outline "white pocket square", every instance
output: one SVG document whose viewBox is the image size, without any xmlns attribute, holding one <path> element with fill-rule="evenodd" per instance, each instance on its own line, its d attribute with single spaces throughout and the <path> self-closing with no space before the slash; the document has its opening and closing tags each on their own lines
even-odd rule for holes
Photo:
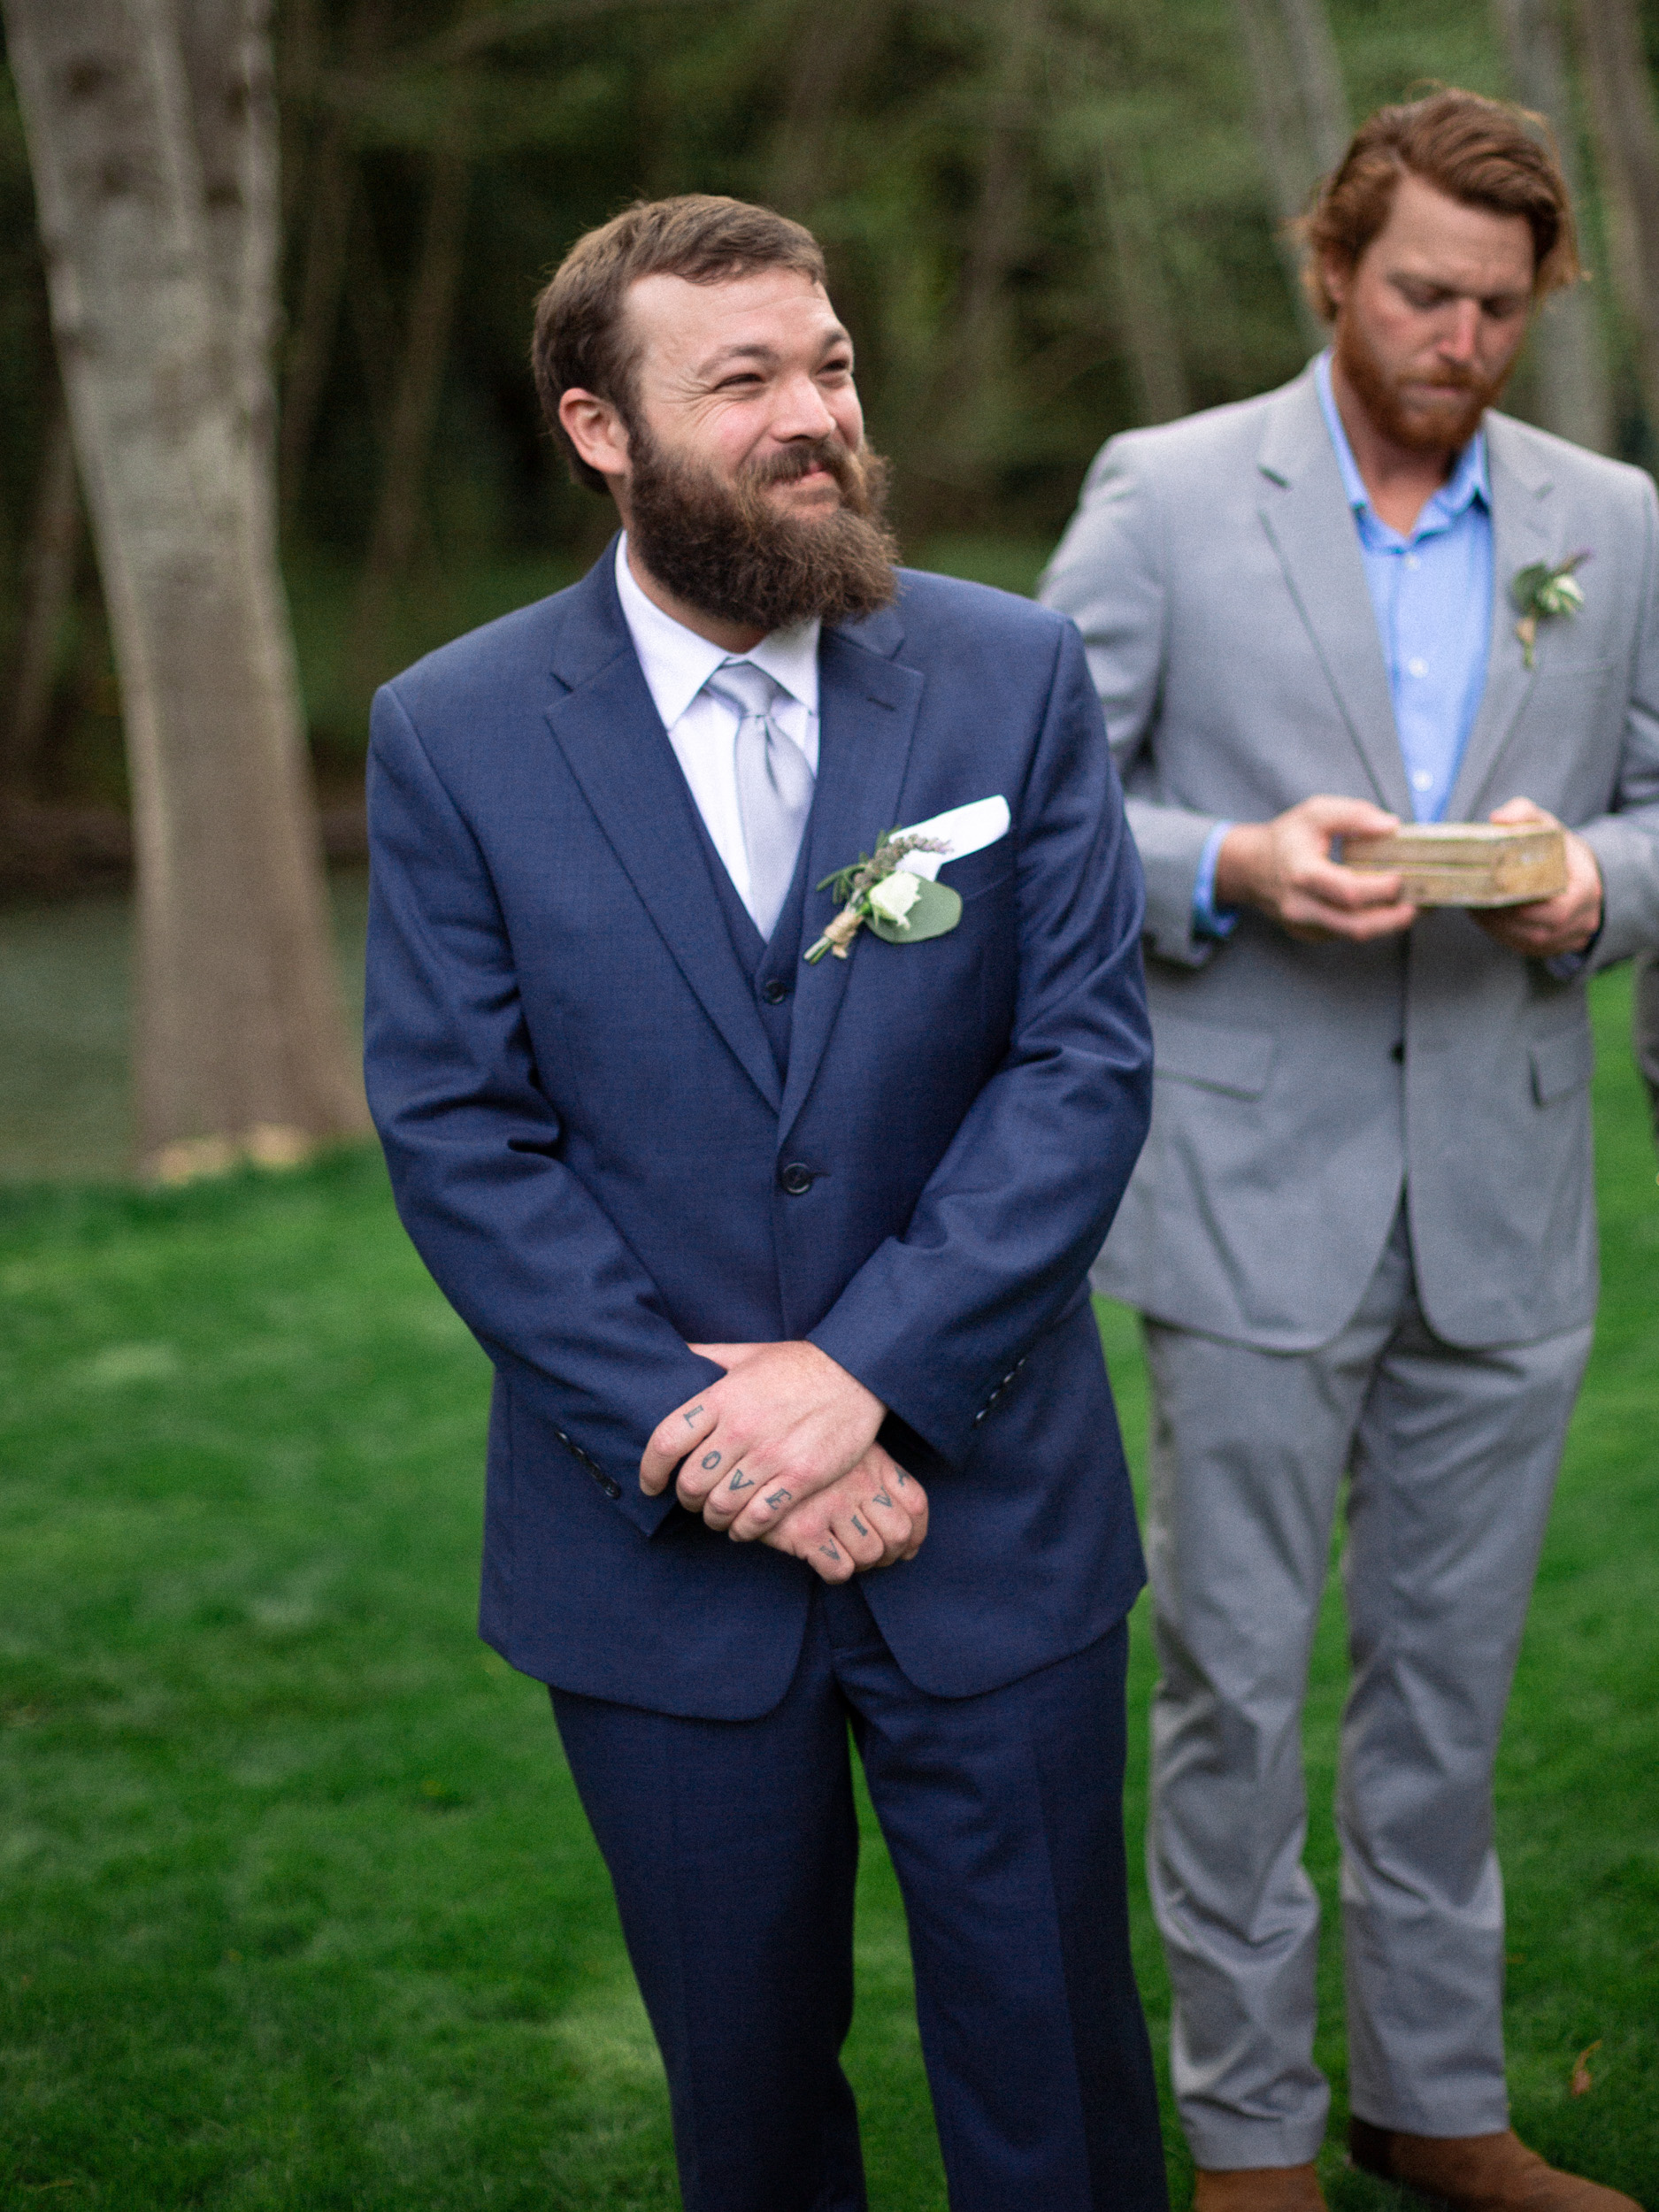
<svg viewBox="0 0 1659 2212">
<path fill-rule="evenodd" d="M 898 868 L 929 880 L 936 879 L 940 867 L 986 848 L 1003 837 L 1010 828 L 1010 812 L 1004 796 L 998 795 L 956 808 L 895 833 L 895 836 L 918 836 L 941 841 L 948 849 L 941 851 L 914 850 L 902 856 Z"/>
</svg>

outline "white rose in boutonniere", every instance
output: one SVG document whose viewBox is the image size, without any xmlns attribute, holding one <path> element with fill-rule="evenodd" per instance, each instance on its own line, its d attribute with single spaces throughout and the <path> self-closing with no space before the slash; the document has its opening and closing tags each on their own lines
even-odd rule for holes
<svg viewBox="0 0 1659 2212">
<path fill-rule="evenodd" d="M 816 964 L 827 951 L 844 960 L 854 935 L 865 922 L 889 941 L 914 941 L 949 931 L 959 919 L 962 903 L 955 892 L 902 868 L 901 864 L 912 851 L 947 852 L 945 841 L 895 831 L 879 841 L 875 852 L 824 879 L 816 888 L 831 889 L 846 903 L 803 956 L 809 964 Z M 911 920 L 911 910 L 925 895 L 937 912 Z"/>
<path fill-rule="evenodd" d="M 921 893 L 922 879 L 908 871 L 898 870 L 872 886 L 868 894 L 869 904 L 875 914 L 901 928 L 909 928 L 907 918 Z"/>
<path fill-rule="evenodd" d="M 1554 565 L 1539 561 L 1518 570 L 1510 585 L 1510 596 L 1520 615 L 1514 632 L 1524 649 L 1524 666 L 1533 669 L 1537 627 L 1540 620 L 1571 617 L 1584 606 L 1586 595 L 1572 572 L 1592 556 L 1586 549 L 1570 555 Z"/>
<path fill-rule="evenodd" d="M 979 852 L 1008 833 L 1010 819 L 1007 802 L 1000 795 L 951 810 L 905 830 L 894 829 L 878 841 L 874 852 L 828 875 L 816 887 L 818 892 L 829 891 L 843 903 L 803 957 L 814 965 L 828 953 L 845 961 L 854 937 L 864 926 L 888 943 L 910 946 L 949 933 L 962 918 L 962 900 L 955 889 L 936 880 L 938 868 L 947 861 Z"/>
</svg>

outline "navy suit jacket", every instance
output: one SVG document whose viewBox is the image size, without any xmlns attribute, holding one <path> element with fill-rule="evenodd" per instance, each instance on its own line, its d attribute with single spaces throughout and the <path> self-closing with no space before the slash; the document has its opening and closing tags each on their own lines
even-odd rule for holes
<svg viewBox="0 0 1659 2212">
<path fill-rule="evenodd" d="M 608 554 L 580 585 L 449 644 L 383 687 L 374 705 L 370 778 L 373 872 L 366 1029 L 368 1091 L 407 1231 L 493 1362 L 481 1633 L 518 1668 L 565 1689 L 670 1713 L 756 1717 L 782 1697 L 800 1652 L 813 1577 L 799 1561 L 714 1535 L 673 1501 L 641 1494 L 637 1462 L 656 1423 L 719 1375 L 687 1341 L 810 1339 L 891 1408 L 882 1440 L 929 1488 L 932 1529 L 916 1561 L 865 1577 L 862 1586 L 901 1668 L 927 1693 L 972 1695 L 1082 1648 L 1122 1617 L 1143 1578 L 1132 1501 L 1085 1277 L 1133 1167 L 1149 1114 L 1150 1045 L 1140 966 L 1142 882 L 1080 642 L 1070 621 L 1009 595 L 907 571 L 895 607 L 822 635 L 819 764 L 805 854 L 809 887 L 903 824 L 1000 792 L 1013 813 L 1010 836 L 944 870 L 964 902 L 954 933 L 910 948 L 860 934 L 848 961 L 797 962 L 787 1075 L 781 1076 L 725 915 L 691 798 L 631 646 Z M 831 895 L 808 888 L 806 942 L 831 918 Z"/>
</svg>

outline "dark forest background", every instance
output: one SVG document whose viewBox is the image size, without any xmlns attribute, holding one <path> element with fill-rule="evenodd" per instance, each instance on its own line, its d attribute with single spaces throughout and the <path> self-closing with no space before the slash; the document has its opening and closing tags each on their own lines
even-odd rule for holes
<svg viewBox="0 0 1659 2212">
<path fill-rule="evenodd" d="M 1346 121 L 1432 79 L 1507 96 L 1517 90 L 1501 8 L 1432 0 L 279 0 L 276 40 L 283 132 L 286 325 L 280 349 L 283 546 L 319 781 L 335 838 L 347 843 L 372 685 L 428 644 L 571 579 L 605 540 L 610 506 L 569 484 L 540 426 L 525 354 L 533 294 L 573 238 L 636 196 L 711 188 L 768 201 L 811 224 L 829 250 L 836 302 L 856 334 L 871 435 L 897 463 L 896 515 L 909 557 L 1024 588 L 1066 518 L 1090 455 L 1113 430 L 1255 393 L 1294 373 L 1314 342 L 1279 225 L 1287 196 Z M 92 555 L 74 497 L 21 131 L 9 78 L 0 72 L 0 784 L 14 813 L 74 820 L 81 865 L 120 859 L 125 787 L 118 695 Z M 1586 180 L 1584 211 L 1612 449 L 1646 464 L 1654 453 L 1637 342 L 1610 278 L 1592 140 L 1569 45 L 1563 130 Z M 1269 15 L 1286 48 L 1282 111 L 1248 36 Z M 1323 84 L 1295 50 L 1299 22 L 1335 46 Z M 1536 373 L 1523 365 L 1510 403 L 1536 412 Z M 1650 61 L 1659 58 L 1659 0 L 1642 12 Z M 54 572 L 62 580 L 43 634 L 38 606 Z"/>
</svg>

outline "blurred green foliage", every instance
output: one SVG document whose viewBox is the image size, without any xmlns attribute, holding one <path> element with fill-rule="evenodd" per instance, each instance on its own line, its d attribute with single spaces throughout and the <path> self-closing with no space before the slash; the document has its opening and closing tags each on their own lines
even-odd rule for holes
<svg viewBox="0 0 1659 2212">
<path fill-rule="evenodd" d="M 275 35 L 283 134 L 286 325 L 282 341 L 286 547 L 315 738 L 326 779 L 355 775 L 368 686 L 417 649 L 578 572 L 610 530 L 609 506 L 568 483 L 539 423 L 525 355 L 534 293 L 574 237 L 636 196 L 703 188 L 768 201 L 810 222 L 828 248 L 837 302 L 855 333 L 872 436 L 897 463 L 896 518 L 912 554 L 968 537 L 1052 542 L 1102 439 L 1133 422 L 1243 396 L 1294 373 L 1306 349 L 1279 257 L 1230 0 L 278 0 Z M 25 150 L 9 81 L 0 80 L 0 662 L 14 625 L 37 465 L 56 395 Z M 1478 0 L 1332 0 L 1330 13 L 1354 116 L 1430 78 L 1507 91 L 1490 11 Z M 88 552 L 72 620 L 65 624 L 53 724 L 28 780 L 41 798 L 119 799 L 119 713 Z M 1632 352 L 1601 279 L 1596 289 L 1614 361 L 1622 446 L 1636 458 L 1647 451 Z M 1586 227 L 1600 265 L 1601 215 L 1593 202 Z M 1659 0 L 1647 0 L 1653 50 L 1659 55 Z M 391 509 L 412 488 L 412 512 L 401 525 Z M 422 353 L 436 364 L 420 404 Z"/>
</svg>

